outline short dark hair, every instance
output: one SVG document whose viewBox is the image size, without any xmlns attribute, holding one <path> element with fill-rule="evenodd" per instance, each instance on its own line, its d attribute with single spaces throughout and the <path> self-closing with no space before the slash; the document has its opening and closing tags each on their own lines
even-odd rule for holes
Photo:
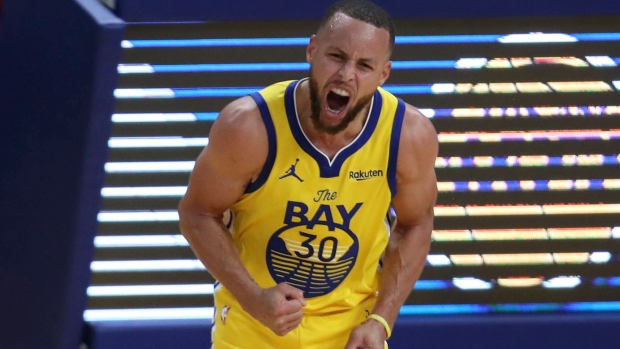
<svg viewBox="0 0 620 349">
<path fill-rule="evenodd" d="M 325 13 L 319 24 L 319 30 L 325 27 L 335 14 L 340 13 L 344 14 L 350 17 L 372 25 L 378 28 L 388 30 L 390 38 L 389 49 L 391 54 L 393 49 L 395 40 L 395 26 L 391 17 L 384 9 L 372 2 L 367 0 L 342 0 L 335 3 L 328 8 Z"/>
</svg>

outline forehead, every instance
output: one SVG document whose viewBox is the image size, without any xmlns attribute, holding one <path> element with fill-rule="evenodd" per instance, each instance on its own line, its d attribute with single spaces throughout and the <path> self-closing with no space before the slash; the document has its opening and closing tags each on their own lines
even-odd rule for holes
<svg viewBox="0 0 620 349">
<path fill-rule="evenodd" d="M 335 47 L 351 54 L 362 54 L 364 57 L 369 56 L 378 56 L 382 54 L 388 54 L 390 37 L 388 31 L 382 28 L 378 28 L 373 25 L 360 20 L 355 19 L 341 13 L 336 13 L 329 21 L 317 34 L 318 44 L 327 47 Z"/>
</svg>

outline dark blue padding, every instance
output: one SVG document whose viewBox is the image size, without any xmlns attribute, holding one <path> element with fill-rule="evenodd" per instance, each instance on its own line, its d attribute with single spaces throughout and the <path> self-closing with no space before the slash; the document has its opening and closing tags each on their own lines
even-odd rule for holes
<svg viewBox="0 0 620 349">
<path fill-rule="evenodd" d="M 585 349 L 603 347 L 615 347 L 617 343 L 617 332 L 620 327 L 620 313 L 600 313 L 598 314 L 555 314 L 491 315 L 415 316 L 400 316 L 394 328 L 394 334 L 388 342 L 390 349 L 457 349 Z"/>
<path fill-rule="evenodd" d="M 165 21 L 210 20 L 263 20 L 286 19 L 320 19 L 325 8 L 335 1 L 331 0 L 297 1 L 292 8 L 288 0 L 253 1 L 249 0 L 225 1 L 169 0 L 116 0 L 116 13 L 126 21 Z M 607 0 L 592 0 L 588 1 L 578 0 L 550 1 L 528 0 L 513 1 L 479 0 L 472 2 L 461 0 L 439 0 L 423 2 L 415 2 L 396 0 L 383 0 L 378 1 L 394 18 L 473 18 L 496 17 L 551 16 L 616 15 L 620 14 L 620 2 Z"/>
<path fill-rule="evenodd" d="M 211 347 L 211 320 L 153 320 L 149 321 L 121 321 L 88 323 L 86 332 L 85 341 L 89 349 L 137 349 L 141 348 L 156 349 L 207 349 Z"/>
<path fill-rule="evenodd" d="M 20 0 L 4 3 L 0 36 L 0 161 L 2 167 L 0 177 L 0 348 L 34 348 L 59 349 L 78 348 L 84 325 L 82 315 L 87 303 L 86 290 L 90 281 L 90 263 L 94 254 L 93 240 L 97 229 L 97 216 L 101 201 L 100 190 L 104 182 L 104 164 L 108 155 L 107 141 L 111 130 L 111 116 L 114 106 L 113 92 L 118 79 L 116 68 L 121 58 L 121 42 L 124 30 L 124 22 L 115 17 L 97 0 L 62 0 L 54 1 Z"/>
<path fill-rule="evenodd" d="M 390 349 L 577 349 L 587 349 L 601 347 L 615 348 L 617 341 L 617 331 L 620 326 L 620 314 L 602 314 L 474 315 L 404 316 L 399 316 L 393 331 L 393 335 L 388 342 Z M 129 321 L 92 323 L 88 325 L 87 340 L 90 349 L 166 349 L 173 348 L 192 349 L 209 349 L 211 324 L 211 320 L 168 320 L 166 321 Z"/>
</svg>

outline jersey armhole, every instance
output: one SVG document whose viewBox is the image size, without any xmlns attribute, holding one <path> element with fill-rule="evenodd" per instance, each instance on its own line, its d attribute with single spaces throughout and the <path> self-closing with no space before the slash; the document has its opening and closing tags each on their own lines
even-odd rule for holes
<svg viewBox="0 0 620 349">
<path fill-rule="evenodd" d="M 395 113 L 390 143 L 390 147 L 388 163 L 387 177 L 392 199 L 396 194 L 397 190 L 396 185 L 396 181 L 397 163 L 401 133 L 404 117 L 406 107 L 404 101 L 398 98 L 398 105 Z"/>
<path fill-rule="evenodd" d="M 273 167 L 275 160 L 277 146 L 276 141 L 275 129 L 271 115 L 267 104 L 263 97 L 258 91 L 249 95 L 254 99 L 258 107 L 267 132 L 268 142 L 268 155 L 264 165 L 259 175 L 255 181 L 250 183 L 246 188 L 245 193 L 251 193 L 259 189 L 266 181 Z"/>
</svg>

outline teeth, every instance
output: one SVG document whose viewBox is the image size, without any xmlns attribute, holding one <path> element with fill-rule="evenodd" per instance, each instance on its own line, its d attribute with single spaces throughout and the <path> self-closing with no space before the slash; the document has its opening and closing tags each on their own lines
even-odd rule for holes
<svg viewBox="0 0 620 349">
<path fill-rule="evenodd" d="M 350 94 L 346 91 L 341 89 L 335 88 L 331 90 L 334 93 L 344 97 L 348 97 L 349 95 Z"/>
</svg>

